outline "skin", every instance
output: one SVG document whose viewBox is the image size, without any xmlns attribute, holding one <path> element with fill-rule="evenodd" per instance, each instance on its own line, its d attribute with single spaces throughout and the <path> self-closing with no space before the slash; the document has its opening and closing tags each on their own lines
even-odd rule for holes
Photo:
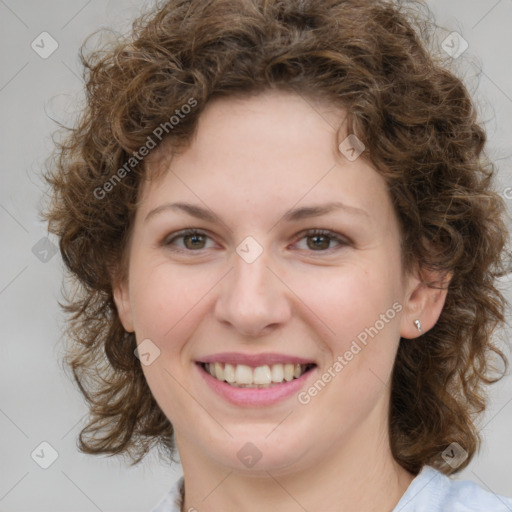
<svg viewBox="0 0 512 512">
<path fill-rule="evenodd" d="M 389 447 L 388 421 L 389 383 L 400 336 L 411 340 L 419 335 L 413 320 L 420 319 L 424 333 L 437 322 L 447 291 L 427 288 L 417 274 L 404 276 L 401 265 L 399 224 L 383 179 L 361 156 L 352 162 L 338 151 L 334 128 L 344 120 L 343 110 L 290 93 L 273 91 L 248 98 L 217 99 L 209 103 L 200 118 L 197 133 L 189 147 L 166 162 L 166 172 L 143 185 L 129 247 L 128 281 L 115 284 L 115 299 L 124 328 L 136 334 L 138 344 L 148 338 L 160 349 L 160 356 L 142 368 L 153 395 L 173 425 L 186 483 L 184 510 L 302 511 L 391 511 L 414 477 L 394 461 Z M 357 335 L 374 324 L 396 302 L 402 308 L 308 404 L 301 404 L 295 395 L 269 407 L 234 406 L 217 395 L 204 383 L 194 362 L 218 352 L 278 352 L 314 360 L 318 366 L 310 384 L 346 352 Z M 357 215 L 341 210 L 288 223 L 282 217 L 291 208 L 322 204 L 335 200 L 367 212 Z M 145 220 L 150 211 L 165 203 L 179 201 L 208 208 L 223 220 L 214 222 L 197 219 L 183 212 L 168 209 Z M 262 247 L 263 253 L 250 265 L 236 253 L 236 247 L 249 235 Z M 263 456 L 252 468 L 247 468 L 236 455 L 247 442 L 252 442 Z M 329 238 L 318 241 L 302 232 L 315 228 L 329 230 L 343 238 L 344 244 Z M 170 236 L 186 227 L 201 230 L 208 236 L 197 241 Z M 158 164 L 149 160 L 149 175 Z M 158 151 L 163 155 L 170 147 L 162 146 Z"/>
</svg>

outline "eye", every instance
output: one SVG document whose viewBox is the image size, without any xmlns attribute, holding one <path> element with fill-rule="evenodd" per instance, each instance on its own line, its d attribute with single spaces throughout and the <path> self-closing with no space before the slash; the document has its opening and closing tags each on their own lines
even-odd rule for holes
<svg viewBox="0 0 512 512">
<path fill-rule="evenodd" d="M 213 246 L 207 247 L 207 241 L 212 239 L 202 231 L 194 229 L 187 229 L 173 234 L 170 238 L 166 238 L 163 242 L 163 246 L 173 246 L 172 249 L 179 252 L 197 252 L 201 250 L 210 248 Z M 311 229 L 301 234 L 299 241 L 306 240 L 306 248 L 302 247 L 301 250 L 309 250 L 315 252 L 327 252 L 334 248 L 330 245 L 334 242 L 339 246 L 346 246 L 351 244 L 348 240 L 328 230 L 316 229 Z"/>
<path fill-rule="evenodd" d="M 192 252 L 192 251 L 205 249 L 206 240 L 210 238 L 208 235 L 201 231 L 193 229 L 187 229 L 175 234 L 170 238 L 168 238 L 162 243 L 166 246 L 170 246 L 174 245 L 178 247 L 175 250 L 182 252 Z M 183 241 L 183 247 L 174 242 L 178 240 Z"/>
<path fill-rule="evenodd" d="M 318 229 L 312 229 L 302 234 L 301 240 L 307 239 L 305 251 L 309 249 L 315 252 L 326 252 L 333 248 L 330 246 L 333 241 L 340 246 L 344 246 L 349 245 L 349 241 L 330 231 Z"/>
</svg>

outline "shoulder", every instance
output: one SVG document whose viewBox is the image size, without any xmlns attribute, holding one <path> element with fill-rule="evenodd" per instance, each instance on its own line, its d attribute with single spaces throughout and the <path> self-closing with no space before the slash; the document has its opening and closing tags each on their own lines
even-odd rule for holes
<svg viewBox="0 0 512 512">
<path fill-rule="evenodd" d="M 176 481 L 170 490 L 150 512 L 181 512 L 184 482 L 184 478 L 182 477 Z"/>
<path fill-rule="evenodd" d="M 453 512 L 512 512 L 512 498 L 501 496 L 484 489 L 472 481 L 462 481 L 454 480 L 432 467 L 426 465 L 412 482 L 393 511 L 394 512 L 439 512 L 449 510 Z"/>
</svg>

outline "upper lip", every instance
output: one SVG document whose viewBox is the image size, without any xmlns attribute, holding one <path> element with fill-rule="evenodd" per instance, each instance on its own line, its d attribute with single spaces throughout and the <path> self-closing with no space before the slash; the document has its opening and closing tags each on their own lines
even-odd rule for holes
<svg viewBox="0 0 512 512">
<path fill-rule="evenodd" d="M 218 353 L 203 357 L 196 361 L 200 363 L 213 363 L 217 362 L 222 363 L 226 363 L 234 365 L 242 364 L 254 367 L 265 365 L 282 364 L 317 364 L 312 360 L 290 355 L 275 353 L 270 353 L 250 354 L 234 352 Z"/>
</svg>

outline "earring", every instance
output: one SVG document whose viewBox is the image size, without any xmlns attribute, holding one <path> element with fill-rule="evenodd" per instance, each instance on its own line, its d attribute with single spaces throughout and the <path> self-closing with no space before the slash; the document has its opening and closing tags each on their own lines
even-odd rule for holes
<svg viewBox="0 0 512 512">
<path fill-rule="evenodd" d="M 414 323 L 416 326 L 420 334 L 422 331 L 421 324 L 419 320 L 418 319 L 414 321 Z"/>
</svg>

